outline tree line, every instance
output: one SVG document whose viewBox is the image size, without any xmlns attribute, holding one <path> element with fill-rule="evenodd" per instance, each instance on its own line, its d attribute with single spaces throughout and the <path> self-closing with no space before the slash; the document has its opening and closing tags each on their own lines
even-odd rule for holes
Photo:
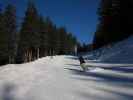
<svg viewBox="0 0 133 100">
<path fill-rule="evenodd" d="M 122 40 L 132 35 L 133 33 L 133 17 L 133 13 L 131 12 L 133 9 L 133 4 L 132 0 L 100 0 L 100 5 L 98 9 L 99 20 L 99 24 L 97 25 L 97 29 L 94 36 L 93 45 L 94 49 L 97 49 L 103 46 L 109 45 Z"/>
<path fill-rule="evenodd" d="M 73 54 L 75 50 L 75 46 L 77 45 L 77 40 L 76 38 L 72 33 L 68 32 L 67 31 L 65 27 L 58 27 L 51 21 L 50 17 L 44 17 L 39 14 L 35 5 L 33 2 L 29 2 L 26 10 L 25 15 L 20 25 L 18 24 L 18 20 L 16 14 L 16 8 L 14 5 L 10 4 L 7 5 L 4 10 L 0 10 L 0 64 L 15 63 L 20 63 L 32 61 L 37 59 L 41 57 L 48 56 L 58 55 L 65 54 Z"/>
</svg>

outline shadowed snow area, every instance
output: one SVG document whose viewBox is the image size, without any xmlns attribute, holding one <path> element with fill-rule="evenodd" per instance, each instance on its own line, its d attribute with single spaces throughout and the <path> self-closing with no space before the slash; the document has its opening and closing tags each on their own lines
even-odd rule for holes
<svg viewBox="0 0 133 100">
<path fill-rule="evenodd" d="M 92 62 L 93 66 L 93 67 L 87 72 L 82 72 L 81 68 L 80 70 L 79 62 L 77 58 L 73 56 L 54 56 L 52 60 L 50 57 L 46 57 L 38 60 L 34 62 L 23 64 L 8 65 L 0 67 L 0 100 L 132 100 L 133 96 L 133 68 L 132 66 L 120 64 L 115 67 L 115 65 L 111 64 L 101 64 Z M 96 69 L 94 66 L 97 66 Z"/>
<path fill-rule="evenodd" d="M 119 64 L 119 63 L 122 64 L 122 63 L 125 64 L 133 64 L 133 36 L 130 37 L 124 40 L 114 44 L 107 46 L 101 48 L 93 51 L 92 52 L 88 52 L 88 54 L 83 54 L 85 58 L 94 62 L 99 62 Z"/>
<path fill-rule="evenodd" d="M 99 59 L 101 60 L 99 61 L 102 61 L 112 63 L 131 63 L 132 65 L 133 61 L 133 58 L 132 60 L 133 56 L 133 36 L 129 37 L 128 39 L 124 39 L 126 40 L 120 42 L 116 44 L 110 48 L 106 50 L 105 51 Z"/>
</svg>

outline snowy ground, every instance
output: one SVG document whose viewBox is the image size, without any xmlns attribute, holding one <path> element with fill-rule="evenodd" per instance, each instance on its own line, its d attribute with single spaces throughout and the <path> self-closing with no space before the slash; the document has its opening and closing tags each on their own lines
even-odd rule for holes
<svg viewBox="0 0 133 100">
<path fill-rule="evenodd" d="M 130 37 L 124 40 L 114 44 L 106 46 L 91 52 L 88 52 L 88 54 L 85 54 L 84 57 L 88 59 L 93 59 L 94 61 L 96 60 L 100 62 L 116 63 L 131 64 L 133 63 L 133 36 L 130 36 Z"/>
<path fill-rule="evenodd" d="M 130 65 L 126 64 L 105 64 L 97 63 L 93 62 L 92 64 L 90 61 L 90 65 L 97 66 L 97 68 L 92 69 L 88 72 L 82 72 L 79 66 L 79 63 L 76 57 L 70 56 L 57 56 L 52 59 L 49 57 L 44 58 L 37 60 L 37 61 L 25 64 L 17 65 L 8 65 L 1 67 L 0 68 L 0 100 L 132 100 L 133 96 L 133 68 L 131 64 Z"/>
</svg>

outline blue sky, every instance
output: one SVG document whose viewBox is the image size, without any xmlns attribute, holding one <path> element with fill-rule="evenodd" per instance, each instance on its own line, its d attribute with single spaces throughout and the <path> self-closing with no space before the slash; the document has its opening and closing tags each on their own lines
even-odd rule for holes
<svg viewBox="0 0 133 100">
<path fill-rule="evenodd" d="M 51 17 L 52 21 L 59 27 L 61 26 L 65 26 L 68 31 L 68 32 L 72 32 L 82 44 L 83 42 L 87 43 L 91 43 L 93 38 L 94 33 L 96 29 L 97 21 L 98 18 L 96 13 L 98 8 L 99 0 L 33 0 L 35 3 L 37 7 L 39 13 L 45 17 L 46 16 L 47 16 Z M 0 0 L 0 4 L 4 6 L 9 3 L 13 3 L 16 6 L 17 10 L 17 16 L 22 17 L 24 17 L 24 13 L 26 9 L 27 3 L 28 0 Z"/>
</svg>

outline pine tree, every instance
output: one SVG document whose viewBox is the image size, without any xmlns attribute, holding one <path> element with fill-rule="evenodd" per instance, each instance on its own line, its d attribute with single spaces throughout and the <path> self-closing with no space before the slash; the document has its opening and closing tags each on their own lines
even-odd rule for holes
<svg viewBox="0 0 133 100">
<path fill-rule="evenodd" d="M 56 25 L 54 25 L 50 18 L 51 17 L 48 17 L 44 18 L 44 17 L 39 15 L 35 6 L 33 2 L 30 2 L 28 5 L 28 7 L 25 14 L 24 20 L 22 23 L 20 31 L 19 41 L 18 52 L 17 57 L 18 63 L 26 62 L 34 60 L 37 58 L 46 56 L 51 55 L 61 54 L 65 54 L 71 51 L 73 51 L 73 49 L 72 49 L 76 42 L 76 39 L 73 37 L 69 37 L 67 33 L 65 28 L 62 27 L 62 28 L 57 29 Z M 70 46 L 67 47 L 69 48 L 66 48 L 67 44 L 68 46 L 70 42 Z"/>
<path fill-rule="evenodd" d="M 58 44 L 57 45 L 58 41 L 58 37 L 56 25 L 53 25 L 53 26 L 50 38 L 50 43 L 51 53 L 52 55 L 56 55 L 58 51 L 58 46 L 57 48 Z"/>
<path fill-rule="evenodd" d="M 67 38 L 66 33 L 66 29 L 63 27 L 62 26 L 59 30 L 60 38 L 60 43 L 59 54 L 65 54 L 66 52 L 66 46 L 65 48 L 66 44 L 66 40 Z"/>
<path fill-rule="evenodd" d="M 77 48 L 78 42 L 76 37 L 74 36 L 72 36 L 72 43 L 71 48 L 70 48 L 72 53 L 77 54 Z"/>
<path fill-rule="evenodd" d="M 61 32 L 60 28 L 56 28 L 55 35 L 56 35 L 55 48 L 56 46 L 55 50 L 56 49 L 55 51 L 58 56 L 60 54 L 61 44 L 61 35 L 60 30 Z"/>
<path fill-rule="evenodd" d="M 40 57 L 43 57 L 47 55 L 48 49 L 47 50 L 48 46 L 47 47 L 48 44 L 48 35 L 46 27 L 47 29 L 46 24 L 46 23 L 43 17 L 41 16 L 40 15 L 39 23 L 39 27 L 40 41 Z"/>
<path fill-rule="evenodd" d="M 60 54 L 73 54 L 75 51 L 77 45 L 77 41 L 76 37 L 73 36 L 72 33 L 67 33 L 66 29 L 64 27 L 60 27 L 57 31 L 57 47 L 59 52 L 57 53 Z"/>
<path fill-rule="evenodd" d="M 67 42 L 66 46 L 67 54 L 74 54 L 75 52 L 76 47 L 77 43 L 77 39 L 71 34 L 73 33 L 68 33 L 67 36 Z"/>
<path fill-rule="evenodd" d="M 54 37 L 55 39 L 54 34 L 54 30 L 55 28 L 49 16 L 48 18 L 47 16 L 46 21 L 46 27 L 47 37 L 46 41 L 47 39 L 47 47 L 46 47 L 48 51 L 48 55 L 53 55 L 54 51 L 54 47 L 52 46 L 55 44 L 53 44 L 55 40 Z"/>
<path fill-rule="evenodd" d="M 19 40 L 20 49 L 19 49 L 22 55 L 20 56 L 22 56 L 22 60 L 26 62 L 28 61 L 35 60 L 38 56 L 38 52 L 40 45 L 40 41 L 39 26 L 39 16 L 36 8 L 33 2 L 29 2 L 28 7 L 26 11 L 24 20 L 21 27 L 20 34 L 20 42 Z"/>
<path fill-rule="evenodd" d="M 60 54 L 61 44 L 61 37 L 60 28 L 57 28 L 55 25 L 54 32 L 54 38 L 55 36 L 53 47 L 54 45 L 54 51 L 56 55 Z"/>
<path fill-rule="evenodd" d="M 2 21 L 3 25 L 2 30 L 3 30 L 4 38 L 2 39 L 5 39 L 5 43 L 2 44 L 5 45 L 7 49 L 5 50 L 8 50 L 7 55 L 8 53 L 9 63 L 15 63 L 15 59 L 17 51 L 17 43 L 16 39 L 17 33 L 17 28 L 16 13 L 16 9 L 13 5 L 9 4 L 8 4 L 3 14 L 3 21 L 2 19 L 3 23 Z"/>
<path fill-rule="evenodd" d="M 132 30 L 133 26 L 133 12 L 132 14 L 133 6 L 133 1 L 131 0 L 127 0 L 125 1 L 121 1 L 121 15 L 120 13 L 121 20 L 120 18 L 121 22 L 121 32 L 123 33 L 123 37 L 125 37 L 125 38 L 131 35 L 133 35 L 133 28 Z"/>
<path fill-rule="evenodd" d="M 0 57 L 1 55 L 0 60 L 0 65 L 3 64 L 9 63 L 8 62 L 8 43 L 7 34 L 5 34 L 4 29 L 4 21 L 3 17 L 4 17 L 2 12 L 0 12 Z"/>
<path fill-rule="evenodd" d="M 98 48 L 105 45 L 118 41 L 122 39 L 124 39 L 122 38 L 127 35 L 124 35 L 125 33 L 123 34 L 120 28 L 120 14 L 121 16 L 120 12 L 121 14 L 120 7 L 120 0 L 101 0 L 100 8 L 98 10 L 99 17 L 99 21 L 100 21 L 98 25 L 97 30 L 94 37 L 94 45 L 95 47 L 93 48 Z"/>
</svg>

